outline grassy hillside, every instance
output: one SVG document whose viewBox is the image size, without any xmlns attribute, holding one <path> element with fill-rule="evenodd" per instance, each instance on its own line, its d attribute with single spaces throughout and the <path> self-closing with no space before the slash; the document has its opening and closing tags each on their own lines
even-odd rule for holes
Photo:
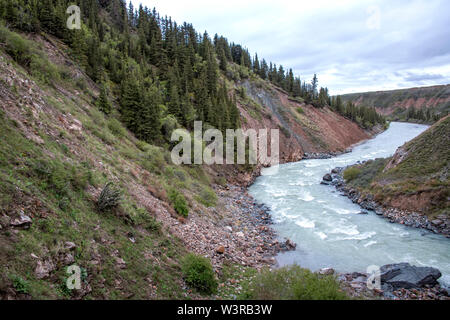
<svg viewBox="0 0 450 320">
<path fill-rule="evenodd" d="M 216 282 L 226 283 L 225 268 L 235 270 L 230 277 L 240 277 L 246 272 L 254 274 L 259 267 L 268 265 L 267 256 L 274 254 L 271 233 L 261 231 L 247 220 L 254 203 L 239 189 L 233 194 L 228 190 L 233 185 L 250 183 L 260 167 L 245 166 L 176 166 L 171 163 L 169 136 L 174 129 L 190 125 L 177 110 L 182 107 L 191 116 L 194 111 L 185 102 L 192 101 L 193 91 L 177 102 L 169 96 L 170 80 L 162 67 L 147 63 L 136 49 L 127 57 L 127 44 L 137 44 L 137 36 L 133 31 L 131 39 L 115 30 L 103 8 L 97 28 L 105 27 L 101 62 L 88 59 L 99 56 L 86 48 L 78 53 L 70 41 L 79 41 L 74 34 L 58 37 L 44 31 L 56 28 L 48 18 L 40 31 L 25 32 L 25 18 L 19 30 L 0 25 L 0 208 L 0 298 L 25 299 L 164 299 L 199 298 L 201 293 L 214 298 Z M 221 90 L 204 93 L 206 78 L 194 79 L 184 90 L 198 90 L 208 99 L 218 99 L 230 112 L 239 111 L 232 116 L 245 129 L 273 128 L 281 130 L 281 153 L 283 162 L 300 160 L 305 152 L 327 152 L 344 150 L 353 144 L 370 137 L 370 133 L 326 107 L 317 108 L 298 97 L 294 99 L 274 82 L 264 79 L 245 64 L 240 66 L 231 59 L 224 70 L 208 69 Z M 66 288 L 67 267 L 74 264 L 82 267 L 83 290 L 75 291 Z M 195 69 L 205 73 L 209 64 L 214 65 L 216 56 L 210 53 L 207 60 L 194 52 Z M 106 186 L 111 186 L 119 202 L 109 208 L 101 205 Z M 29 16 L 30 12 L 20 10 L 22 1 L 9 1 L 8 10 Z M 151 113 L 140 113 L 148 101 L 158 112 L 158 119 L 151 118 Z M 83 36 L 92 40 L 90 29 L 84 25 Z M 224 124 L 216 114 L 209 124 Z M 136 115 L 143 116 L 139 128 L 134 127 Z M 226 254 L 216 252 L 219 245 L 226 246 Z M 233 285 L 226 290 L 228 295 L 237 294 Z M 199 118 L 208 114 L 208 110 L 197 110 Z M 190 271 L 198 268 L 205 272 L 199 275 Z M 134 83 L 127 83 L 134 76 L 139 79 Z M 130 109 L 137 113 L 127 119 Z M 208 280 L 198 284 L 197 277 Z M 0 15 L 5 13 L 2 1 Z M 308 274 L 315 284 L 317 278 Z M 245 241 L 239 239 L 245 231 Z"/>
<path fill-rule="evenodd" d="M 450 109 L 450 85 L 445 85 L 441 86 L 437 86 L 385 91 L 348 94 L 342 96 L 342 100 L 346 102 L 350 101 L 358 105 L 363 105 L 377 108 L 378 112 L 387 116 L 392 120 L 408 120 L 418 122 L 434 122 L 449 113 Z"/>
<path fill-rule="evenodd" d="M 372 161 L 360 166 L 354 167 L 346 171 L 346 177 L 350 180 L 350 184 L 362 190 L 375 194 L 378 201 L 393 207 L 422 213 L 432 217 L 442 214 L 450 215 L 450 208 L 449 204 L 450 190 L 449 170 L 450 156 L 449 150 L 450 142 L 450 116 L 447 116 L 434 125 L 420 136 L 401 147 L 392 158 Z"/>
</svg>

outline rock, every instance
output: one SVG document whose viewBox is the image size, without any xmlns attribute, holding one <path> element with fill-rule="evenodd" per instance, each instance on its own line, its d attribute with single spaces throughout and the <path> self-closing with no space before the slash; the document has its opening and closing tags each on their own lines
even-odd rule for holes
<svg viewBox="0 0 450 320">
<path fill-rule="evenodd" d="M 244 238 L 245 236 L 243 232 L 237 232 L 236 235 L 237 237 Z"/>
<path fill-rule="evenodd" d="M 216 253 L 220 254 L 224 254 L 225 252 L 225 247 L 223 246 L 221 246 L 216 249 Z"/>
<path fill-rule="evenodd" d="M 436 226 L 439 226 L 443 224 L 443 221 L 439 219 L 434 219 L 436 220 L 432 220 L 431 223 Z"/>
<path fill-rule="evenodd" d="M 287 239 L 285 243 L 287 249 L 290 250 L 295 250 L 297 246 L 292 240 L 288 239 Z"/>
<path fill-rule="evenodd" d="M 64 258 L 64 265 L 70 265 L 74 263 L 75 261 L 74 256 L 72 254 L 68 253 Z"/>
<path fill-rule="evenodd" d="M 324 275 L 334 275 L 335 271 L 333 268 L 324 268 L 320 270 L 319 273 L 319 274 Z"/>
<path fill-rule="evenodd" d="M 30 217 L 21 214 L 19 218 L 15 219 L 11 222 L 11 226 L 15 227 L 19 227 L 27 229 L 31 226 L 32 222 L 32 220 Z"/>
<path fill-rule="evenodd" d="M 409 289 L 414 288 L 420 288 L 429 285 L 433 286 L 438 284 L 437 280 L 442 276 L 441 272 L 437 269 L 429 267 L 420 267 L 412 266 L 408 263 L 402 263 L 398 264 L 386 265 L 380 268 L 381 274 L 381 282 L 390 286 L 395 290 L 403 288 Z"/>
<path fill-rule="evenodd" d="M 330 174 L 326 174 L 323 178 L 324 181 L 328 181 L 329 182 L 333 181 L 333 179 L 331 175 Z"/>
<path fill-rule="evenodd" d="M 226 226 L 225 229 L 226 230 L 230 232 L 232 232 L 233 231 L 231 226 Z"/>
<path fill-rule="evenodd" d="M 65 242 L 64 247 L 65 249 L 70 251 L 75 250 L 77 246 L 76 245 L 75 243 L 71 242 Z"/>
<path fill-rule="evenodd" d="M 362 211 L 358 213 L 361 215 L 366 215 L 369 213 L 366 211 Z"/>
<path fill-rule="evenodd" d="M 119 268 L 121 269 L 125 269 L 126 267 L 126 263 L 122 258 L 116 257 L 116 262 Z"/>
<path fill-rule="evenodd" d="M 55 267 L 51 260 L 47 260 L 43 261 L 38 261 L 37 264 L 35 271 L 36 277 L 39 279 L 43 279 L 49 277 L 51 272 L 55 269 Z"/>
</svg>

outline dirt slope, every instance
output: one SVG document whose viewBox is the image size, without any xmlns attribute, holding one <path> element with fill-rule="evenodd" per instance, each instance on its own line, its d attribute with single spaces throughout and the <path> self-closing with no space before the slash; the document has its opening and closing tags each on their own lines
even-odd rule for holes
<svg viewBox="0 0 450 320">
<path fill-rule="evenodd" d="M 242 125 L 244 129 L 258 129 L 263 128 L 280 129 L 280 158 L 282 163 L 302 160 L 305 153 L 319 153 L 342 152 L 352 145 L 369 138 L 372 134 L 365 131 L 356 124 L 326 108 L 321 109 L 293 100 L 283 91 L 271 85 L 259 87 L 257 83 L 247 80 L 241 84 L 246 90 L 246 94 L 252 103 L 244 104 L 241 100 L 239 107 L 242 118 Z"/>
</svg>

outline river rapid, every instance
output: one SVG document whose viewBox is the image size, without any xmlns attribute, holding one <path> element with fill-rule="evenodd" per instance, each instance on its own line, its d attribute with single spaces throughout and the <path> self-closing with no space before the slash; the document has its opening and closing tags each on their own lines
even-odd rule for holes
<svg viewBox="0 0 450 320">
<path fill-rule="evenodd" d="M 278 255 L 277 260 L 280 266 L 295 264 L 316 271 L 322 268 L 331 267 L 340 272 L 365 272 L 370 265 L 380 266 L 392 263 L 408 262 L 417 266 L 431 266 L 439 269 L 443 275 L 440 281 L 447 288 L 450 284 L 450 240 L 424 230 L 407 227 L 399 224 L 393 224 L 371 212 L 367 215 L 358 214 L 362 209 L 347 198 L 343 196 L 333 187 L 320 184 L 324 175 L 336 167 L 343 167 L 370 159 L 391 157 L 399 147 L 427 130 L 427 126 L 404 123 L 391 123 L 390 128 L 380 135 L 353 148 L 352 152 L 329 159 L 308 160 L 282 165 L 277 168 L 268 168 L 263 170 L 262 174 L 249 189 L 250 193 L 258 202 L 263 203 L 271 209 L 275 229 L 281 238 L 288 238 L 297 243 L 297 250 Z"/>
</svg>

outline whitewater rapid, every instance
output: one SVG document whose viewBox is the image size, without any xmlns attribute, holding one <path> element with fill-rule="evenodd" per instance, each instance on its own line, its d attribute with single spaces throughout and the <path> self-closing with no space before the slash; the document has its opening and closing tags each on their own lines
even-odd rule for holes
<svg viewBox="0 0 450 320">
<path fill-rule="evenodd" d="M 361 208 L 342 195 L 332 186 L 320 185 L 324 175 L 336 167 L 343 167 L 367 160 L 392 156 L 398 147 L 411 140 L 426 130 L 427 126 L 403 123 L 391 123 L 390 128 L 373 139 L 354 147 L 352 152 L 331 159 L 309 160 L 282 165 L 277 168 L 268 168 L 263 170 L 262 174 L 250 188 L 250 193 L 258 202 L 263 203 L 270 208 L 275 223 L 274 228 L 282 238 L 289 238 L 298 244 L 296 251 L 280 254 L 277 258 L 279 265 L 295 264 L 314 270 L 331 267 L 340 272 L 366 271 L 369 266 L 374 265 L 380 266 L 392 263 L 408 262 L 417 266 L 431 266 L 439 269 L 443 275 L 441 282 L 447 287 L 450 283 L 450 240 L 440 235 L 436 235 L 424 230 L 407 227 L 397 224 L 393 224 L 371 212 L 367 215 L 360 215 Z"/>
</svg>

